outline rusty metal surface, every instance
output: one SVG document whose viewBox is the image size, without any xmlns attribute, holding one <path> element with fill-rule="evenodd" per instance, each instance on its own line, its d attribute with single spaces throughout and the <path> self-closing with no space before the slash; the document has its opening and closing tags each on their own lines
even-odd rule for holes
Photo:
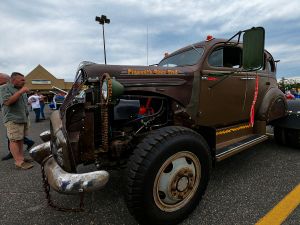
<svg viewBox="0 0 300 225">
<path fill-rule="evenodd" d="M 276 87 L 276 79 L 275 77 L 276 67 L 273 72 L 265 68 L 259 71 L 244 71 L 240 68 L 220 67 L 214 67 L 209 64 L 208 58 L 216 48 L 226 45 L 231 45 L 242 49 L 242 44 L 235 41 L 225 44 L 226 40 L 222 39 L 214 39 L 207 42 L 206 41 L 194 44 L 205 49 L 202 57 L 197 64 L 191 66 L 177 67 L 146 66 L 112 65 L 102 65 L 96 64 L 88 65 L 83 68 L 88 79 L 93 79 L 98 78 L 99 74 L 108 73 L 113 77 L 120 81 L 125 87 L 125 94 L 149 92 L 170 97 L 188 109 L 188 114 L 195 120 L 198 125 L 204 126 L 217 127 L 228 126 L 237 123 L 243 122 L 249 119 L 249 114 L 254 95 L 255 79 L 259 75 L 259 92 L 256 105 L 256 110 L 258 110 L 268 89 Z M 190 45 L 172 53 L 171 56 L 191 48 Z M 266 60 L 273 57 L 266 51 L 264 52 Z M 165 73 L 156 73 L 152 71 L 165 71 Z M 174 74 L 168 72 L 168 70 L 177 72 Z"/>
<path fill-rule="evenodd" d="M 125 86 L 125 93 L 129 93 L 135 91 L 149 92 L 153 93 L 157 93 L 168 96 L 174 99 L 181 104 L 186 106 L 190 102 L 191 94 L 193 87 L 194 74 L 189 71 L 184 75 L 175 75 L 177 76 L 169 75 L 163 75 L 157 76 L 149 75 L 145 76 L 133 75 L 123 75 L 118 77 L 118 81 Z M 180 86 L 180 92 L 177 90 Z M 185 94 L 179 94 L 183 92 Z"/>
<path fill-rule="evenodd" d="M 44 166 L 44 170 L 48 180 L 48 182 L 53 189 L 58 192 L 66 194 L 78 194 L 82 192 L 92 192 L 100 189 L 105 186 L 109 179 L 109 173 L 103 170 L 80 174 L 75 174 L 69 173 L 63 170 L 56 162 L 52 156 L 45 162 Z"/>
<path fill-rule="evenodd" d="M 83 131 L 81 133 L 80 139 L 79 148 L 82 149 L 82 153 L 80 157 L 80 160 L 83 161 L 89 161 L 94 160 L 94 152 L 93 150 L 95 149 L 94 138 L 95 140 L 94 131 L 94 112 L 92 111 L 87 111 L 85 114 L 84 127 Z M 70 135 L 69 132 L 68 135 Z"/>
<path fill-rule="evenodd" d="M 286 114 L 287 104 L 286 99 L 284 95 L 281 90 L 275 87 L 271 88 L 270 88 L 264 97 L 260 106 L 257 113 L 257 117 L 261 120 L 271 121 L 277 118 L 284 117 Z"/>
<path fill-rule="evenodd" d="M 115 77 L 125 88 L 125 94 L 129 94 L 133 91 L 139 91 L 156 93 L 164 95 L 169 96 L 184 105 L 187 105 L 190 101 L 191 94 L 193 85 L 194 76 L 194 72 L 198 68 L 193 66 L 176 68 L 177 74 L 137 74 L 133 75 L 127 73 L 128 70 L 145 71 L 163 71 L 172 70 L 169 68 L 154 66 L 130 66 L 108 65 L 104 65 L 94 64 L 84 67 L 84 70 L 88 78 L 94 79 L 104 73 L 109 73 L 111 77 Z M 177 88 L 180 87 L 181 91 L 179 93 Z"/>
</svg>

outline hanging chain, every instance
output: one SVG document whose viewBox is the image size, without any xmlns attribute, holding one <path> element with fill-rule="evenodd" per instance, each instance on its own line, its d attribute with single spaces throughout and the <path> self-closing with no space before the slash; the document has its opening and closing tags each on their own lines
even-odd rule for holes
<svg viewBox="0 0 300 225">
<path fill-rule="evenodd" d="M 110 77 L 109 74 L 105 73 L 102 78 L 101 81 L 100 87 L 102 87 L 102 83 L 104 79 L 107 79 L 108 91 L 106 100 L 103 99 L 103 96 L 101 96 L 101 110 L 102 128 L 102 152 L 108 152 L 109 144 L 109 114 L 108 109 L 109 111 L 109 105 L 111 104 L 112 92 L 112 82 Z"/>
<path fill-rule="evenodd" d="M 70 208 L 60 207 L 54 204 L 51 198 L 50 191 L 50 186 L 48 182 L 48 180 L 45 173 L 44 166 L 44 161 L 41 166 L 42 177 L 44 190 L 46 194 L 47 204 L 53 208 L 58 211 L 71 212 L 83 212 L 84 210 L 84 200 L 83 202 L 84 196 L 84 192 L 81 192 L 80 195 L 80 201 L 79 208 Z"/>
<path fill-rule="evenodd" d="M 103 152 L 107 152 L 108 150 L 108 131 L 109 127 L 108 122 L 109 118 L 108 117 L 108 109 L 107 105 L 104 105 L 102 108 L 101 112 L 102 116 L 102 146 Z"/>
</svg>

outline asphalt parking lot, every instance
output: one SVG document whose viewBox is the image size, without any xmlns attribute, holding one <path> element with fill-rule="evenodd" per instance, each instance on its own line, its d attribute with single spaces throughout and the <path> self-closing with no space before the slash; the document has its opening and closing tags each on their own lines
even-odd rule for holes
<svg viewBox="0 0 300 225">
<path fill-rule="evenodd" d="M 211 178 L 205 195 L 197 208 L 181 225 L 207 224 L 212 225 L 245 224 L 255 224 L 275 206 L 300 183 L 300 150 L 286 147 L 278 146 L 272 138 L 266 142 L 221 162 L 213 169 Z M 0 225 L 7 225 L 60 225 L 64 224 L 73 225 L 89 224 L 110 225 L 133 225 L 137 224 L 128 211 L 123 196 L 124 178 L 124 171 L 111 171 L 111 178 L 108 185 L 102 190 L 91 194 L 86 194 L 84 201 L 86 210 L 80 213 L 55 211 L 47 205 L 42 186 L 40 167 L 37 163 L 32 170 L 24 171 L 16 170 L 12 160 L 0 161 Z M 79 196 L 66 196 L 51 192 L 55 202 L 66 207 L 73 207 L 79 204 Z M 31 113 L 32 124 L 29 135 L 37 144 L 42 142 L 38 138 L 39 133 L 47 129 L 49 125 L 49 120 L 38 123 L 33 123 L 33 113 Z M 288 225 L 295 225 L 300 224 L 300 205 L 289 215 L 283 224 Z M 7 152 L 6 140 L 2 121 L 0 121 L 1 136 L 0 149 L 0 157 L 4 156 Z M 49 118 L 50 110 L 45 114 Z"/>
</svg>

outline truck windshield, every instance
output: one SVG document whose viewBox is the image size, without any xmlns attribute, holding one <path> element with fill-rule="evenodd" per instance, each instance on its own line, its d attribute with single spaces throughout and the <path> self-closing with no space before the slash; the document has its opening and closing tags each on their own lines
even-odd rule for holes
<svg viewBox="0 0 300 225">
<path fill-rule="evenodd" d="M 163 59 L 158 65 L 158 66 L 169 67 L 174 67 L 187 66 L 194 65 L 199 61 L 203 54 L 203 50 L 204 51 L 202 47 L 198 47 L 192 46 L 192 48 L 190 49 L 171 56 Z"/>
</svg>

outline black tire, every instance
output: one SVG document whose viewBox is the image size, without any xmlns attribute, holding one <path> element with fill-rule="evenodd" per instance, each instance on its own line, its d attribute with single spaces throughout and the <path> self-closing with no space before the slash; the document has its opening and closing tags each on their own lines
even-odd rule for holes
<svg viewBox="0 0 300 225">
<path fill-rule="evenodd" d="M 298 129 L 286 129 L 285 132 L 286 137 L 288 145 L 292 147 L 297 148 L 299 149 L 300 147 L 300 130 Z"/>
<path fill-rule="evenodd" d="M 202 136 L 190 129 L 172 126 L 163 128 L 153 131 L 146 136 L 136 148 L 128 163 L 126 202 L 130 212 L 137 220 L 141 224 L 161 224 L 165 225 L 170 224 L 176 224 L 184 219 L 195 209 L 206 189 L 209 178 L 211 166 L 211 157 L 208 145 Z"/>
<path fill-rule="evenodd" d="M 274 138 L 276 142 L 280 145 L 286 145 L 286 138 L 285 129 L 280 127 L 274 127 Z"/>
<path fill-rule="evenodd" d="M 300 130 L 288 128 L 274 127 L 274 135 L 275 141 L 279 144 L 296 148 L 300 148 Z"/>
</svg>

